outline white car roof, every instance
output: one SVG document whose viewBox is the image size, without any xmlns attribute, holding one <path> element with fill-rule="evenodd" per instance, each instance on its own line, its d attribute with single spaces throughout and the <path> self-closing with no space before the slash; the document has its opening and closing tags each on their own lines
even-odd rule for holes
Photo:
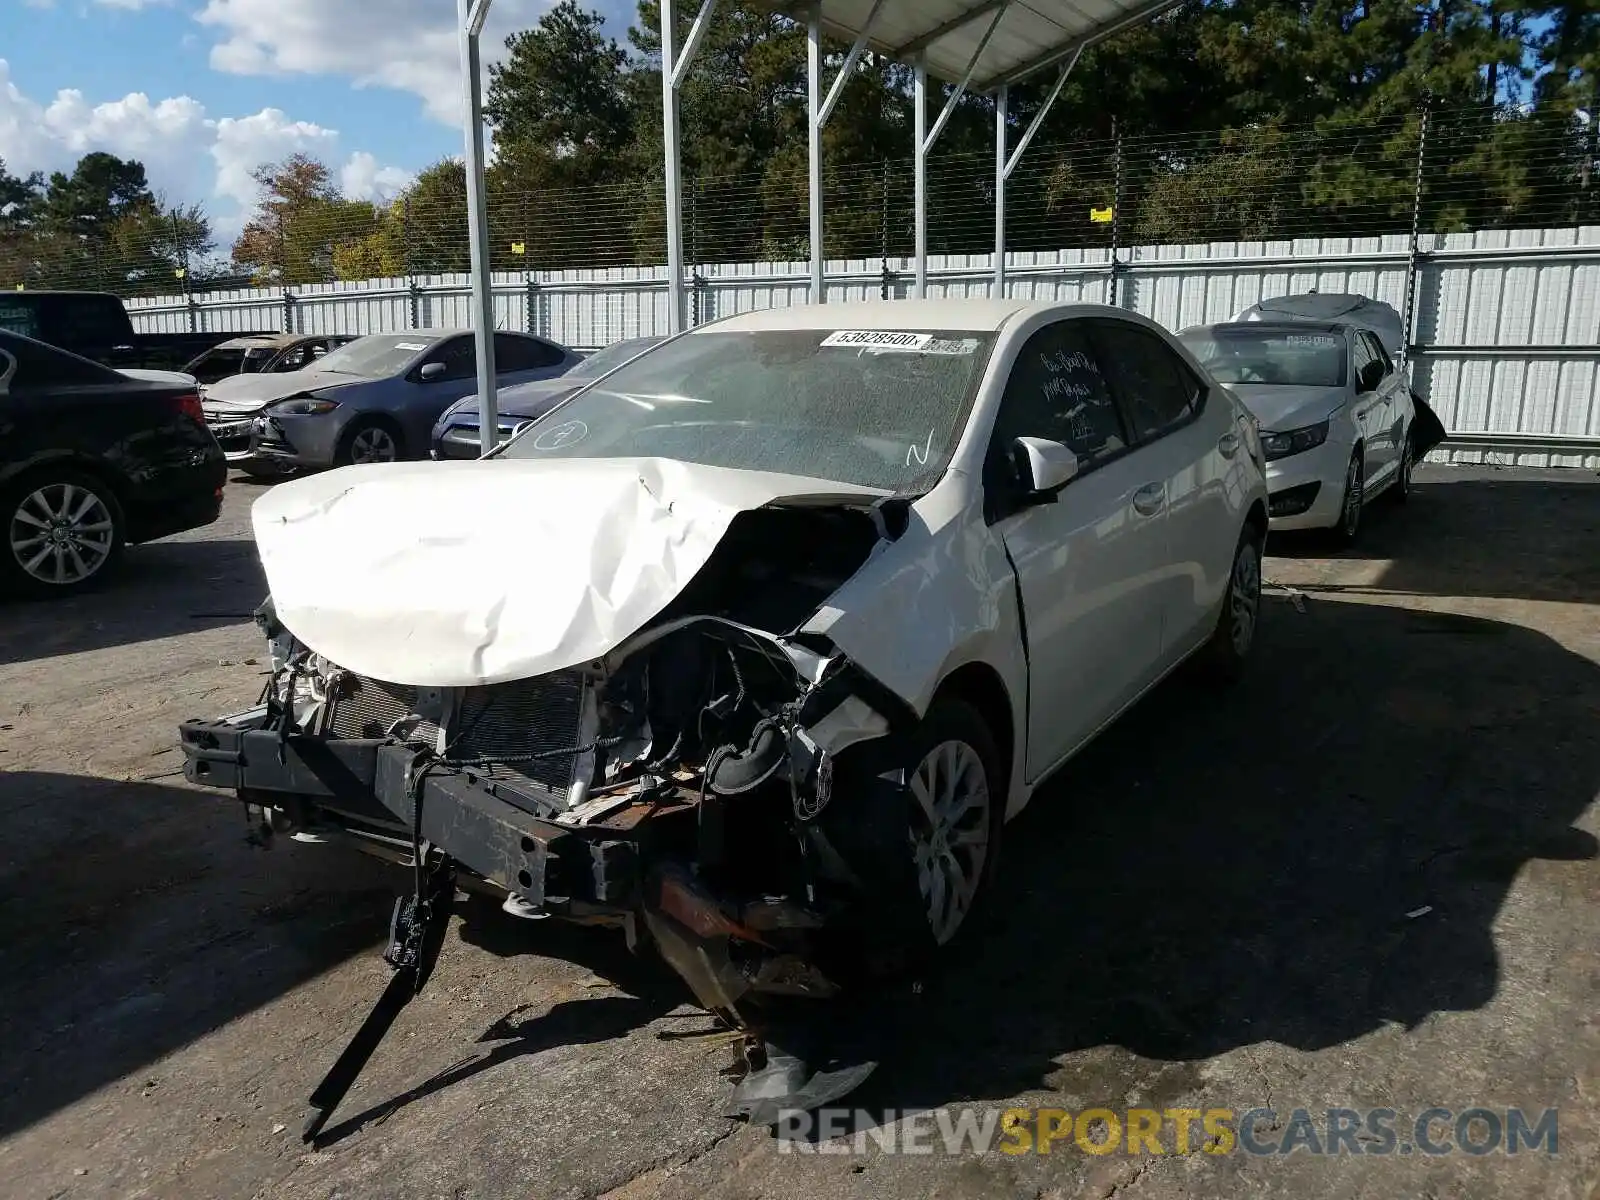
<svg viewBox="0 0 1600 1200">
<path fill-rule="evenodd" d="M 1062 317 L 1103 315 L 1134 316 L 1126 310 L 1095 304 L 1066 304 L 1020 299 L 960 299 L 884 300 L 795 306 L 751 311 L 698 327 L 690 333 L 841 329 L 997 331 L 1014 317 L 1052 311 Z"/>
</svg>

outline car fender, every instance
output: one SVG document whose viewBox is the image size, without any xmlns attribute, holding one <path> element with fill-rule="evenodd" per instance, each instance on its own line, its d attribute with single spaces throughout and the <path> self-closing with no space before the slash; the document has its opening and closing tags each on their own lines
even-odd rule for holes
<svg viewBox="0 0 1600 1200">
<path fill-rule="evenodd" d="M 904 701 L 917 716 L 925 715 L 941 685 L 962 667 L 978 662 L 996 670 L 1009 698 L 1014 736 L 1008 816 L 1023 805 L 1027 792 L 1023 769 L 1028 681 L 1023 615 L 1019 609 L 1015 576 L 1003 545 L 984 520 L 980 495 L 963 473 L 952 470 L 935 490 L 912 506 L 905 531 L 873 557 L 822 606 L 801 632 L 825 636 L 851 663 Z"/>
</svg>

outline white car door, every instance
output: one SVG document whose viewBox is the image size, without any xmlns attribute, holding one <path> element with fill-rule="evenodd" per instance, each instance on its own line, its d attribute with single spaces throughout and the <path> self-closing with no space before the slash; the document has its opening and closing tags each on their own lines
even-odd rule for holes
<svg viewBox="0 0 1600 1200">
<path fill-rule="evenodd" d="M 1052 323 L 1031 335 L 1014 361 L 997 416 L 985 468 L 986 503 L 1020 580 L 1029 665 L 1027 773 L 1034 780 L 1094 734 L 1155 676 L 1160 652 L 1165 506 L 1161 481 L 1144 452 L 1133 449 L 1082 319 Z M 1011 448 L 1019 436 L 1041 437 L 1068 445 L 1079 458 L 1079 473 L 1047 502 L 1026 503 L 1019 498 Z"/>
<path fill-rule="evenodd" d="M 1404 372 L 1395 364 L 1375 333 L 1363 330 L 1361 336 L 1374 358 L 1382 364 L 1382 380 L 1377 390 L 1381 407 L 1381 429 L 1380 470 L 1385 477 L 1395 474 L 1399 470 L 1401 450 L 1404 446 L 1413 411 L 1408 382 Z"/>
<path fill-rule="evenodd" d="M 1123 416 L 1139 448 L 1137 457 L 1148 478 L 1161 481 L 1167 513 L 1161 585 L 1163 669 L 1193 650 L 1210 633 L 1230 575 L 1240 524 L 1230 497 L 1230 476 L 1247 452 L 1226 396 L 1208 397 L 1201 380 L 1158 332 L 1134 321 L 1100 317 L 1093 322 L 1094 336 Z"/>
<path fill-rule="evenodd" d="M 1353 379 L 1355 383 L 1354 414 L 1364 445 L 1364 485 L 1368 492 L 1381 484 L 1392 456 L 1387 447 L 1387 401 L 1382 388 L 1384 363 L 1375 353 L 1364 331 L 1351 329 Z"/>
</svg>

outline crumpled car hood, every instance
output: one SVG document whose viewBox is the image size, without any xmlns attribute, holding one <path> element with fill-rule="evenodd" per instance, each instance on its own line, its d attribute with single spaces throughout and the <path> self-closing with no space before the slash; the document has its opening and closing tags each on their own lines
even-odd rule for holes
<svg viewBox="0 0 1600 1200">
<path fill-rule="evenodd" d="M 368 382 L 362 377 L 305 368 L 298 371 L 235 375 L 220 380 L 205 387 L 205 403 L 211 407 L 249 412 L 257 411 L 269 403 L 307 392 Z"/>
<path fill-rule="evenodd" d="M 874 489 L 783 474 L 731 470 L 662 459 L 571 459 L 540 461 L 496 460 L 355 466 L 280 484 L 256 501 L 251 514 L 255 535 L 278 619 L 306 646 L 348 670 L 391 683 L 462 688 L 530 677 L 588 662 L 616 648 L 665 607 L 701 569 L 738 513 L 776 503 L 869 505 L 887 494 Z"/>
</svg>

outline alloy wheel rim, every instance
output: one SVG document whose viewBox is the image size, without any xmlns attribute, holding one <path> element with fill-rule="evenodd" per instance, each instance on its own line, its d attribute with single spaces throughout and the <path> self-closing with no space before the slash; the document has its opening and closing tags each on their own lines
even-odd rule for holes
<svg viewBox="0 0 1600 1200">
<path fill-rule="evenodd" d="M 989 848 L 992 803 L 984 763 L 975 749 L 964 741 L 948 740 L 928 751 L 913 773 L 909 786 L 914 800 L 911 837 L 917 879 L 931 933 L 940 946 L 952 940 L 970 910 L 982 877 Z"/>
<path fill-rule="evenodd" d="M 74 483 L 55 483 L 42 486 L 23 498 L 12 514 L 9 530 L 10 551 L 22 570 L 33 579 L 54 586 L 68 586 L 83 582 L 98 572 L 110 558 L 114 545 L 115 531 L 111 511 L 98 493 Z"/>
<path fill-rule="evenodd" d="M 1362 484 L 1358 460 L 1353 459 L 1348 470 L 1343 515 L 1343 530 L 1348 535 L 1353 535 L 1359 526 L 1362 503 Z"/>
<path fill-rule="evenodd" d="M 1259 611 L 1261 579 L 1256 549 L 1252 543 L 1246 543 L 1241 548 L 1235 562 L 1231 586 L 1231 636 L 1235 652 L 1241 656 L 1247 654 L 1252 645 Z"/>
<path fill-rule="evenodd" d="M 386 430 L 374 426 L 359 431 L 353 436 L 351 444 L 351 458 L 354 463 L 363 464 L 392 462 L 396 457 L 396 449 L 394 439 Z"/>
</svg>

